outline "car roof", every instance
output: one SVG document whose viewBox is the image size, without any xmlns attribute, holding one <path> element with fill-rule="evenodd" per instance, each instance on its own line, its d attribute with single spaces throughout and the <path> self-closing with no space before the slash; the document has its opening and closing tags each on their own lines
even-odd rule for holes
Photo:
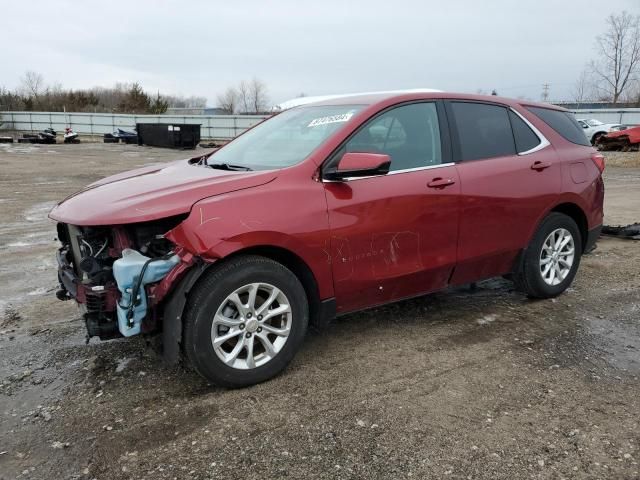
<svg viewBox="0 0 640 480">
<path fill-rule="evenodd" d="M 334 105 L 365 105 L 372 106 L 376 104 L 391 104 L 410 101 L 434 99 L 468 100 L 495 103 L 511 106 L 530 106 L 565 111 L 569 111 L 556 105 L 531 101 L 523 99 L 515 99 L 491 95 L 483 95 L 447 92 L 431 89 L 414 89 L 412 90 L 400 90 L 351 94 L 330 95 L 318 97 L 303 97 L 295 100 L 308 100 L 296 104 L 285 102 L 279 106 L 286 106 L 282 110 L 293 107 L 311 105 L 323 106 Z"/>
<path fill-rule="evenodd" d="M 396 94 L 421 93 L 441 92 L 441 90 L 426 88 L 415 88 L 417 89 L 393 90 L 387 91 L 365 92 L 346 94 L 337 94 L 314 96 L 307 96 L 299 97 L 286 101 L 274 106 L 272 110 L 277 111 L 284 110 L 298 106 L 331 101 L 343 98 L 347 98 L 369 96 L 384 96 Z"/>
</svg>

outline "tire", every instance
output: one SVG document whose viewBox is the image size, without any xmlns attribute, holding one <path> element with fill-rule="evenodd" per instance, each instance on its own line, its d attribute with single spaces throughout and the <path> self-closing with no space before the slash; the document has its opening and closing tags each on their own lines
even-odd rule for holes
<svg viewBox="0 0 640 480">
<path fill-rule="evenodd" d="M 530 297 L 542 299 L 556 297 L 565 291 L 571 284 L 579 267 L 582 251 L 582 238 L 577 225 L 572 218 L 562 213 L 552 212 L 543 220 L 523 254 L 520 264 L 514 275 L 514 281 L 517 288 L 525 293 Z M 567 244 L 554 253 L 554 249 L 549 247 L 548 241 L 552 246 L 555 240 L 562 235 L 563 242 L 567 237 L 571 237 Z M 573 256 L 567 255 L 571 250 L 570 245 L 573 244 Z M 556 236 L 549 240 L 552 233 Z M 554 270 L 552 273 L 547 267 Z"/>
<path fill-rule="evenodd" d="M 223 262 L 220 266 L 215 266 L 200 279 L 189 298 L 184 318 L 183 348 L 192 367 L 207 380 L 219 386 L 235 388 L 257 384 L 273 377 L 285 369 L 301 345 L 308 327 L 309 311 L 308 303 L 304 289 L 297 277 L 282 265 L 268 258 L 257 256 L 243 256 Z M 263 311 L 262 306 L 272 300 Z M 268 317 L 279 311 L 284 313 Z M 252 306 L 251 295 L 253 291 L 254 300 Z"/>
<path fill-rule="evenodd" d="M 599 139 L 605 135 L 607 134 L 604 132 L 597 132 L 597 133 L 593 135 L 592 139 L 591 144 L 595 146 L 598 144 Z"/>
</svg>

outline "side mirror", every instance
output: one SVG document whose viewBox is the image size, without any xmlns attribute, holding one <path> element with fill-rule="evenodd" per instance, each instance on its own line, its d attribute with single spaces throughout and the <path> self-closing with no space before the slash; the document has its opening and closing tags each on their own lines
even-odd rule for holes
<svg viewBox="0 0 640 480">
<path fill-rule="evenodd" d="M 361 152 L 348 152 L 343 155 L 339 161 L 337 167 L 325 172 L 324 177 L 330 180 L 341 180 L 351 177 L 362 177 L 380 175 L 384 175 L 388 173 L 390 168 L 391 160 L 390 156 L 386 154 L 369 153 Z"/>
</svg>

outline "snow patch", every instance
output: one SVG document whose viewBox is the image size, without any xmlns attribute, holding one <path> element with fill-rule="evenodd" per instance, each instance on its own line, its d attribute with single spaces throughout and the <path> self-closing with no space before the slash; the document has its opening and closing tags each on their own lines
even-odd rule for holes
<svg viewBox="0 0 640 480">
<path fill-rule="evenodd" d="M 120 373 L 125 370 L 125 369 L 128 365 L 133 359 L 133 357 L 126 357 L 119 360 L 118 359 L 117 365 L 115 371 L 115 373 Z"/>
<path fill-rule="evenodd" d="M 29 292 L 28 293 L 27 295 L 32 296 L 44 295 L 44 294 L 48 293 L 49 289 L 45 287 L 40 287 L 36 289 Z"/>
<path fill-rule="evenodd" d="M 488 325 L 492 323 L 497 319 L 497 315 L 493 314 L 489 314 L 484 316 L 475 322 L 479 325 Z"/>
</svg>

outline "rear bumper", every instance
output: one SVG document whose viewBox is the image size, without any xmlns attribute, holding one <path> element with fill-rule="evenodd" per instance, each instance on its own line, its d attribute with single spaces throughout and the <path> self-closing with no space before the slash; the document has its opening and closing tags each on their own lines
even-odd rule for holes
<svg viewBox="0 0 640 480">
<path fill-rule="evenodd" d="M 586 241 L 584 247 L 584 253 L 588 253 L 594 248 L 597 241 L 600 236 L 603 227 L 604 226 L 600 225 L 588 231 Z"/>
</svg>

